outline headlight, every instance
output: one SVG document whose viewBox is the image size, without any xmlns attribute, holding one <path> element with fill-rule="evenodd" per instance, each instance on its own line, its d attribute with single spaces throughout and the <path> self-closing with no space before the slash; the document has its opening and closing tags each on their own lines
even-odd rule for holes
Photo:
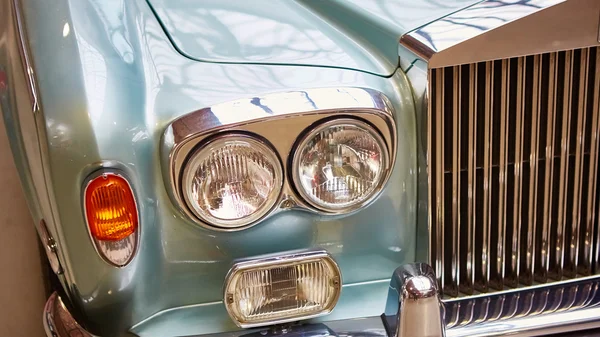
<svg viewBox="0 0 600 337">
<path fill-rule="evenodd" d="M 364 121 L 346 118 L 327 121 L 315 127 L 306 134 L 298 144 L 292 163 L 293 178 L 296 188 L 302 197 L 313 206 L 324 211 L 334 212 L 338 213 L 352 210 L 371 200 L 381 188 L 389 170 L 390 161 L 385 142 L 376 130 Z"/>
<path fill-rule="evenodd" d="M 277 155 L 270 147 L 260 140 L 244 134 L 227 134 L 218 137 L 204 144 L 190 156 L 188 163 L 183 173 L 182 183 L 184 198 L 191 211 L 201 220 L 218 227 L 229 228 L 234 228 L 248 225 L 268 213 L 277 201 L 282 185 L 282 169 Z"/>
</svg>

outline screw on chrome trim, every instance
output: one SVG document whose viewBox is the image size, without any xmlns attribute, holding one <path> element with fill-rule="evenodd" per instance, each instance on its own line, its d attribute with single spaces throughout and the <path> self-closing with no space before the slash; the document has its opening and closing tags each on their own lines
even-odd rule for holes
<svg viewBox="0 0 600 337">
<path fill-rule="evenodd" d="M 293 199 L 288 198 L 288 199 L 283 200 L 280 205 L 280 208 L 283 209 L 290 209 L 294 207 L 295 205 L 295 203 Z"/>
<path fill-rule="evenodd" d="M 227 294 L 227 301 L 230 305 L 231 304 L 234 302 L 233 295 L 234 294 Z"/>
</svg>

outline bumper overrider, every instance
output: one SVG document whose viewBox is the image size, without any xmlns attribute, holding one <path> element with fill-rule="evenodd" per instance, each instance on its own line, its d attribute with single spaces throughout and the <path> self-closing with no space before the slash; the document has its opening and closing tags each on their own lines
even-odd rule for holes
<svg viewBox="0 0 600 337">
<path fill-rule="evenodd" d="M 512 290 L 494 294 L 483 294 L 457 299 L 445 300 L 441 298 L 434 272 L 429 265 L 423 263 L 405 264 L 396 269 L 391 278 L 385 311 L 380 317 L 372 317 L 312 324 L 287 324 L 225 333 L 229 336 L 265 336 L 286 334 L 307 336 L 367 336 L 398 337 L 475 336 L 492 336 L 509 334 L 513 336 L 543 335 L 570 331 L 590 329 L 600 327 L 600 278 L 596 277 L 584 278 L 570 281 Z M 44 309 L 43 320 L 45 331 L 48 337 L 90 337 L 95 336 L 83 328 L 74 318 L 59 295 L 55 292 L 49 298 Z"/>
</svg>

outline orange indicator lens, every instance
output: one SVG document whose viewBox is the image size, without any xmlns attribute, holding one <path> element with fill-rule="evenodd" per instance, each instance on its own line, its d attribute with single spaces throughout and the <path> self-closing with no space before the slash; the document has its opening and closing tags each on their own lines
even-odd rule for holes
<svg viewBox="0 0 600 337">
<path fill-rule="evenodd" d="M 138 217 L 136 204 L 134 198 L 133 193 L 128 183 L 123 177 L 113 174 L 106 174 L 93 179 L 88 185 L 85 191 L 85 208 L 88 225 L 92 235 L 96 240 L 107 241 L 118 241 L 123 239 L 134 233 L 137 229 L 138 225 Z"/>
</svg>

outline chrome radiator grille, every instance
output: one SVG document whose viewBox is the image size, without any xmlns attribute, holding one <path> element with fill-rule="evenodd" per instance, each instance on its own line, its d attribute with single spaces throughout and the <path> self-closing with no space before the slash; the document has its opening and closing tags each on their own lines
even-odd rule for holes
<svg viewBox="0 0 600 337">
<path fill-rule="evenodd" d="M 429 72 L 428 160 L 430 237 L 430 256 L 445 295 L 453 297 L 549 282 L 600 273 L 600 239 L 598 229 L 599 190 L 600 70 L 600 47 L 587 48 L 433 69 Z"/>
</svg>

